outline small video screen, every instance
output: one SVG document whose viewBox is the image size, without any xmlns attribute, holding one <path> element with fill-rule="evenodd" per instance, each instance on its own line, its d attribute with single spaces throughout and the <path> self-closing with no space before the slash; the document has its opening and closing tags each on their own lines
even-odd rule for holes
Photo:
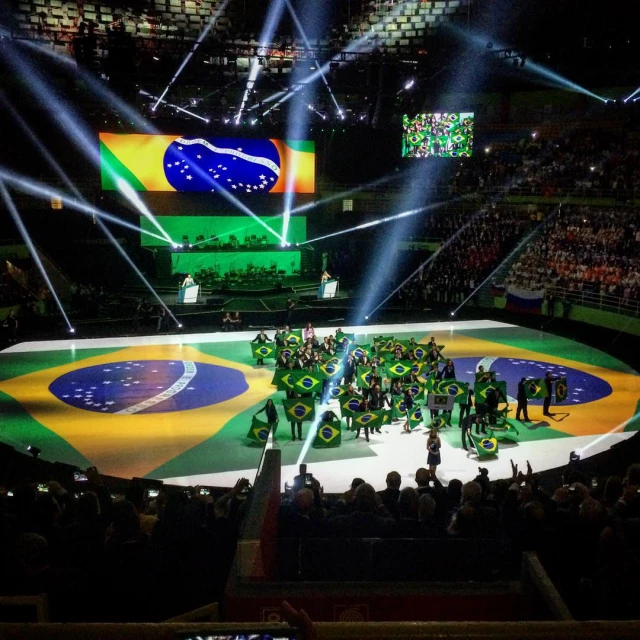
<svg viewBox="0 0 640 640">
<path fill-rule="evenodd" d="M 402 157 L 413 158 L 456 158 L 471 157 L 473 152 L 474 124 L 474 113 L 470 112 L 463 113 L 422 113 L 412 117 L 403 115 L 403 128 Z"/>
</svg>

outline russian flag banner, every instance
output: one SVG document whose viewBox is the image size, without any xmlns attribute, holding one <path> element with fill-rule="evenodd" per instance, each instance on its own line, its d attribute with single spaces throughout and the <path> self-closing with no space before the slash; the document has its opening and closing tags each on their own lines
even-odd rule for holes
<svg viewBox="0 0 640 640">
<path fill-rule="evenodd" d="M 509 287 L 507 291 L 506 308 L 511 311 L 522 313 L 540 314 L 542 305 L 544 298 L 544 290 L 532 291 L 521 289 L 514 287 Z"/>
</svg>

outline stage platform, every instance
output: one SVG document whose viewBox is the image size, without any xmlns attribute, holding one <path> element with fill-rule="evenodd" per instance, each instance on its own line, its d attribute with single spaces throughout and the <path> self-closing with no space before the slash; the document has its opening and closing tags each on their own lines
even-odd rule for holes
<svg viewBox="0 0 640 640">
<path fill-rule="evenodd" d="M 297 463 L 305 461 L 328 493 L 345 491 L 354 477 L 361 477 L 382 490 L 388 470 L 400 471 L 404 486 L 413 486 L 416 468 L 426 465 L 426 427 L 419 427 L 410 433 L 403 432 L 399 421 L 387 426 L 368 443 L 344 428 L 340 448 L 312 449 L 309 425 L 304 423 L 305 441 L 292 442 L 280 401 L 284 395 L 271 386 L 273 366 L 256 367 L 248 342 L 256 332 L 159 336 L 22 343 L 0 352 L 0 440 L 23 450 L 30 444 L 42 449 L 41 458 L 82 466 L 96 465 L 104 474 L 126 477 L 148 477 L 185 485 L 233 485 L 238 477 L 254 478 L 263 449 L 246 438 L 253 414 L 272 396 L 281 416 L 277 439 L 266 444 L 282 448 L 283 481 L 294 477 Z M 515 396 L 517 383 L 522 376 L 542 377 L 547 370 L 568 378 L 568 400 L 552 409 L 554 416 L 543 419 L 541 401 L 529 401 L 530 425 L 517 424 L 521 442 L 500 445 L 498 457 L 481 461 L 462 449 L 456 408 L 452 427 L 442 429 L 442 462 L 438 474 L 445 483 L 455 477 L 465 481 L 475 477 L 479 464 L 488 468 L 492 479 L 511 475 L 510 459 L 524 468 L 528 459 L 536 472 L 567 464 L 571 450 L 585 458 L 605 450 L 639 431 L 640 376 L 632 369 L 610 355 L 566 339 L 512 325 L 489 321 L 343 327 L 363 344 L 380 334 L 425 342 L 433 335 L 456 365 L 459 380 L 471 381 L 480 363 L 500 373 L 498 379 L 507 381 L 508 396 Z M 335 330 L 319 328 L 317 332 L 321 337 Z"/>
</svg>

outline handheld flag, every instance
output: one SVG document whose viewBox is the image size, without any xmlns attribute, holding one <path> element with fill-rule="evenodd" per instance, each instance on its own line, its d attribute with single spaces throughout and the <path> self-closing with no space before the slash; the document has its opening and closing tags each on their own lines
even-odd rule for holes
<svg viewBox="0 0 640 640">
<path fill-rule="evenodd" d="M 329 448 L 341 446 L 341 434 L 342 430 L 340 421 L 331 421 L 329 422 L 323 422 L 319 424 L 312 446 L 315 448 Z"/>
<path fill-rule="evenodd" d="M 381 352 L 386 353 L 393 352 L 394 346 L 394 338 L 388 338 L 383 342 L 378 343 L 380 344 L 376 344 L 376 348 L 377 352 Z"/>
<path fill-rule="evenodd" d="M 543 399 L 548 396 L 546 384 L 544 379 L 540 378 L 525 381 L 525 386 L 526 394 L 528 399 Z"/>
<path fill-rule="evenodd" d="M 394 338 L 390 336 L 377 336 L 379 337 L 374 337 L 373 342 L 374 345 L 377 351 L 385 345 L 390 342 L 393 343 Z"/>
<path fill-rule="evenodd" d="M 262 421 L 255 417 L 253 417 L 251 426 L 247 435 L 247 438 L 252 441 L 261 444 L 265 444 L 267 441 L 270 429 L 268 424 Z"/>
<path fill-rule="evenodd" d="M 456 380 L 446 379 L 438 383 L 435 393 L 449 395 L 454 397 L 454 402 L 458 404 L 467 404 L 469 384 L 465 383 Z"/>
<path fill-rule="evenodd" d="M 286 391 L 294 389 L 294 383 L 293 372 L 288 369 L 276 369 L 276 370 L 272 379 L 271 384 L 275 386 L 278 391 Z"/>
<path fill-rule="evenodd" d="M 315 418 L 315 405 L 312 398 L 295 398 L 282 401 L 286 418 L 290 422 L 304 422 L 313 421 Z"/>
<path fill-rule="evenodd" d="M 479 458 L 482 459 L 496 456 L 498 452 L 498 443 L 496 439 L 492 437 L 481 437 L 471 433 L 471 437 L 474 443 Z"/>
<path fill-rule="evenodd" d="M 393 396 L 392 415 L 392 419 L 397 419 L 405 417 L 407 412 L 406 407 L 405 401 L 403 396 Z"/>
<path fill-rule="evenodd" d="M 500 428 L 490 426 L 488 434 L 490 438 L 495 438 L 499 442 L 505 441 L 510 442 L 514 442 L 516 443 L 520 441 L 519 437 L 519 433 L 516 427 L 505 420 Z"/>
<path fill-rule="evenodd" d="M 403 385 L 403 391 L 409 390 L 414 400 L 415 401 L 419 401 L 424 400 L 424 386 L 420 384 L 416 383 L 407 384 Z"/>
<path fill-rule="evenodd" d="M 496 371 L 486 371 L 482 372 L 475 372 L 475 382 L 480 383 L 485 383 L 497 380 L 496 379 Z"/>
<path fill-rule="evenodd" d="M 285 344 L 297 347 L 301 345 L 303 341 L 302 336 L 302 330 L 298 329 L 299 330 L 293 330 L 286 334 L 285 334 L 284 338 Z"/>
<path fill-rule="evenodd" d="M 258 359 L 275 358 L 275 350 L 273 346 L 266 343 L 258 344 L 260 343 L 250 343 L 252 351 L 252 358 Z"/>
<path fill-rule="evenodd" d="M 356 395 L 343 396 L 339 401 L 340 404 L 341 414 L 342 417 L 349 417 L 354 415 L 359 409 L 360 404 L 363 399 L 362 395 Z"/>
<path fill-rule="evenodd" d="M 335 385 L 330 388 L 329 397 L 333 399 L 344 397 L 348 392 L 349 385 Z"/>
<path fill-rule="evenodd" d="M 292 371 L 291 376 L 294 390 L 299 393 L 310 393 L 319 392 L 322 387 L 322 377 L 316 373 L 304 371 Z"/>
<path fill-rule="evenodd" d="M 350 348 L 352 348 L 352 353 L 357 360 L 365 355 L 370 357 L 372 353 L 371 346 L 368 344 L 364 345 L 360 345 L 354 346 L 350 345 Z"/>
<path fill-rule="evenodd" d="M 344 366 L 341 358 L 333 357 L 320 365 L 319 366 L 319 375 L 324 379 L 338 381 L 342 378 Z"/>
<path fill-rule="evenodd" d="M 336 344 L 338 349 L 344 350 L 348 350 L 351 344 L 355 343 L 355 334 L 347 334 L 339 331 L 336 335 Z"/>
<path fill-rule="evenodd" d="M 354 413 L 353 419 L 355 428 L 367 426 L 371 429 L 376 429 L 382 426 L 386 421 L 386 416 L 387 412 L 384 410 L 369 410 L 367 411 Z"/>
<path fill-rule="evenodd" d="M 394 351 L 399 347 L 401 348 L 403 355 L 404 353 L 405 355 L 408 350 L 409 346 L 409 340 L 405 340 L 395 339 L 393 342 L 393 351 Z"/>
<path fill-rule="evenodd" d="M 291 347 L 287 346 L 283 347 L 281 347 L 277 348 L 277 355 L 278 359 L 283 353 L 287 358 L 291 358 L 295 353 L 295 349 Z"/>
<path fill-rule="evenodd" d="M 505 398 L 507 397 L 506 382 L 501 381 L 499 382 L 475 383 L 474 388 L 474 393 L 477 403 L 485 403 L 487 399 L 487 392 L 494 389 L 496 393 L 501 392 Z"/>
<path fill-rule="evenodd" d="M 367 389 L 370 388 L 371 377 L 372 373 L 372 367 L 366 366 L 357 366 L 357 383 L 358 387 Z"/>
<path fill-rule="evenodd" d="M 443 411 L 436 415 L 432 420 L 428 428 L 434 428 L 438 430 L 447 426 L 451 425 L 451 413 L 447 411 Z"/>
<path fill-rule="evenodd" d="M 401 378 L 406 376 L 410 374 L 412 369 L 412 362 L 407 360 L 401 360 L 397 361 L 389 361 L 385 363 L 387 373 L 387 377 L 392 379 Z"/>
<path fill-rule="evenodd" d="M 567 398 L 568 393 L 567 382 L 567 377 L 562 377 L 555 382 L 555 402 L 558 403 L 565 401 Z"/>
<path fill-rule="evenodd" d="M 423 415 L 424 408 L 416 404 L 414 404 L 413 408 L 409 411 L 408 416 L 408 427 L 412 430 L 418 426 L 423 423 L 424 416 Z"/>
</svg>

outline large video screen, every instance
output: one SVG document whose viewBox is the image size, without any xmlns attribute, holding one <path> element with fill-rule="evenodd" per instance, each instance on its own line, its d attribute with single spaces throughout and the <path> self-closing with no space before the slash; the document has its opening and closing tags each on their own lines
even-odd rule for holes
<svg viewBox="0 0 640 640">
<path fill-rule="evenodd" d="M 103 190 L 118 190 L 118 179 L 123 179 L 136 191 L 193 192 L 216 192 L 225 191 L 241 196 L 269 193 L 315 193 L 315 147 L 313 141 L 285 141 L 274 139 L 211 138 L 162 135 L 100 133 L 101 180 Z"/>
<path fill-rule="evenodd" d="M 471 157 L 473 152 L 474 124 L 474 113 L 470 112 L 463 113 L 424 113 L 411 117 L 407 115 L 403 115 L 403 130 L 402 157 L 413 157 L 417 158 L 434 157 Z"/>
</svg>

